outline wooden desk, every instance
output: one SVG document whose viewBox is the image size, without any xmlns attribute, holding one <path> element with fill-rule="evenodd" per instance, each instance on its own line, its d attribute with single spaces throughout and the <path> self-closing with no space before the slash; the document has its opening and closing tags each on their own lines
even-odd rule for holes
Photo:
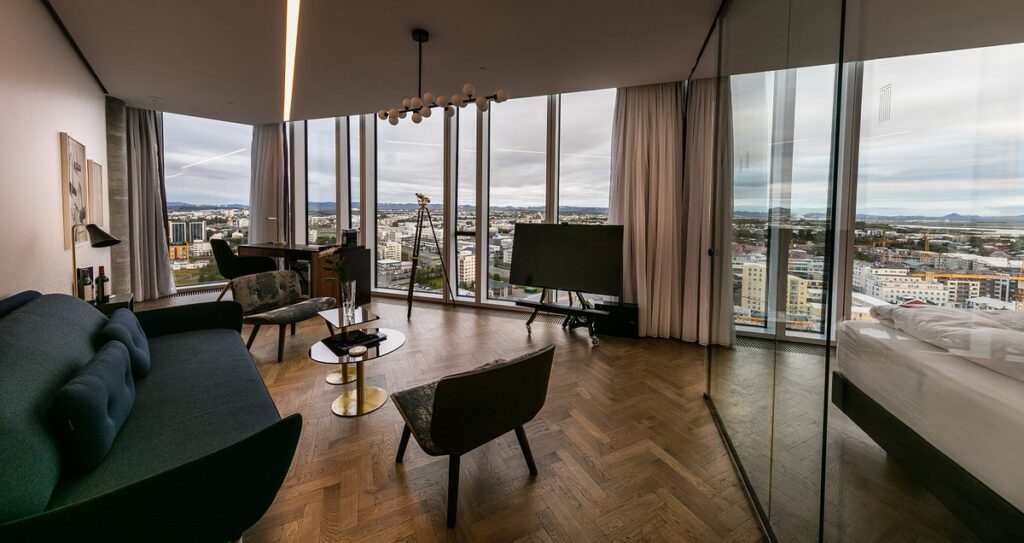
<svg viewBox="0 0 1024 543">
<path fill-rule="evenodd" d="M 327 249 L 330 245 L 308 245 L 302 244 L 276 245 L 272 243 L 239 244 L 238 249 L 238 256 L 264 256 L 283 259 L 287 270 L 290 264 L 300 261 L 309 262 L 309 285 L 311 297 L 336 297 L 337 289 L 333 281 L 327 281 L 327 275 L 319 258 L 320 251 Z M 370 302 L 370 272 L 369 251 L 363 247 L 341 248 L 350 267 L 350 276 L 357 281 L 357 306 Z"/>
</svg>

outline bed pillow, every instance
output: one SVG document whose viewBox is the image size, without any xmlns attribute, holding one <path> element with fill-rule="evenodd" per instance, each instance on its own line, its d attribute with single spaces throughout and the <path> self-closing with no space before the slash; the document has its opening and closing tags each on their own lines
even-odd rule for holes
<svg viewBox="0 0 1024 543">
<path fill-rule="evenodd" d="M 123 343 L 112 341 L 104 345 L 73 379 L 57 391 L 49 411 L 49 419 L 58 437 L 64 468 L 75 473 L 89 472 L 99 466 L 108 454 L 134 403 L 135 391 L 128 349 Z"/>
<path fill-rule="evenodd" d="M 142 329 L 136 316 L 130 310 L 122 308 L 115 311 L 110 318 L 108 325 L 100 332 L 100 343 L 104 344 L 110 341 L 116 341 L 122 343 L 127 348 L 131 361 L 133 379 L 137 380 L 146 376 L 149 372 L 151 360 L 148 339 Z"/>
</svg>

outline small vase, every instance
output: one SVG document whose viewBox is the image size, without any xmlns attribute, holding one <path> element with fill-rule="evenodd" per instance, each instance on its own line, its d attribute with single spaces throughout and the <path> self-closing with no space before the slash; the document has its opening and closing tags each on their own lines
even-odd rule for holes
<svg viewBox="0 0 1024 543">
<path fill-rule="evenodd" d="M 355 309 L 356 287 L 356 281 L 351 280 L 341 282 L 340 294 L 342 307 L 346 321 L 350 322 L 354 319 Z"/>
</svg>

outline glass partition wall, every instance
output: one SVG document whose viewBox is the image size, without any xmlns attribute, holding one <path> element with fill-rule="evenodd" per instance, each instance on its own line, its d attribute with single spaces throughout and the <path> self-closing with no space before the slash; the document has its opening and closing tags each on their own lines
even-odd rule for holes
<svg viewBox="0 0 1024 543">
<path fill-rule="evenodd" d="M 836 327 L 837 354 L 832 376 L 824 530 L 827 540 L 843 541 L 896 534 L 901 538 L 951 541 L 1018 540 L 1024 532 L 1024 376 L 1015 370 L 1024 358 L 1024 298 L 1022 264 L 1024 257 L 1024 136 L 1024 43 L 964 48 L 954 31 L 939 39 L 942 50 L 883 58 L 864 58 L 847 67 L 852 76 L 847 88 L 860 107 L 844 130 L 856 144 L 846 169 L 853 186 L 854 224 L 848 233 L 848 301 Z"/>
<path fill-rule="evenodd" d="M 728 2 L 718 25 L 719 99 L 716 190 L 733 205 L 717 205 L 718 219 L 716 265 L 731 282 L 731 340 L 708 349 L 708 400 L 772 541 L 1016 540 L 1024 528 L 1024 377 L 1019 370 L 1024 338 L 1024 159 L 1024 32 L 1003 22 L 1020 17 L 1019 6 L 980 10 L 954 6 L 907 15 L 867 11 L 860 2 L 783 0 Z M 919 29 L 910 40 L 891 32 L 902 23 Z"/>
<path fill-rule="evenodd" d="M 819 537 L 825 428 L 823 411 L 830 355 L 827 343 L 833 245 L 828 238 L 833 226 L 840 71 L 840 0 L 821 2 L 737 0 L 730 3 L 719 22 L 718 182 L 720 194 L 731 194 L 731 204 L 715 211 L 731 213 L 731 220 L 719 220 L 718 247 L 728 247 L 728 254 L 716 255 L 725 274 L 731 269 L 732 294 L 731 345 L 714 345 L 708 352 L 708 395 L 765 526 L 774 540 L 813 541 Z"/>
</svg>

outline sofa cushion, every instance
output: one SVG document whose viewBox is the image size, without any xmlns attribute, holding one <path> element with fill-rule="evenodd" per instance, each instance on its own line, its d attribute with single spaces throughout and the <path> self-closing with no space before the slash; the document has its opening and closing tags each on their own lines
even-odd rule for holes
<svg viewBox="0 0 1024 543">
<path fill-rule="evenodd" d="M 64 468 L 73 472 L 90 471 L 99 465 L 107 455 L 125 420 L 131 411 L 135 393 L 128 350 L 121 342 L 112 341 L 103 346 L 83 369 L 57 392 L 49 412 L 51 421 L 62 448 Z"/>
<path fill-rule="evenodd" d="M 57 440 L 47 418 L 47 412 L 57 391 L 75 375 L 95 354 L 94 340 L 108 319 L 98 310 L 84 301 L 67 295 L 49 294 L 35 299 L 0 319 L 0 488 L 4 497 L 0 501 L 0 523 L 44 511 L 61 473 L 61 455 Z"/>
<path fill-rule="evenodd" d="M 100 345 L 110 341 L 118 341 L 126 346 L 130 355 L 132 368 L 132 373 L 135 380 L 141 379 L 149 373 L 151 364 L 151 356 L 149 342 L 134 313 L 128 309 L 120 308 L 112 314 L 107 325 L 100 334 Z"/>
<path fill-rule="evenodd" d="M 150 340 L 152 362 L 150 374 L 144 379 L 136 382 L 136 398 L 131 415 L 126 421 L 104 462 L 96 469 L 80 476 L 64 478 L 53 494 L 48 509 L 77 502 L 124 486 L 200 458 L 241 440 L 275 423 L 281 418 L 237 331 L 221 329 L 209 329 L 162 336 Z"/>
<path fill-rule="evenodd" d="M 0 301 L 0 319 L 23 305 L 41 296 L 42 295 L 38 291 L 29 290 L 11 296 Z"/>
</svg>

